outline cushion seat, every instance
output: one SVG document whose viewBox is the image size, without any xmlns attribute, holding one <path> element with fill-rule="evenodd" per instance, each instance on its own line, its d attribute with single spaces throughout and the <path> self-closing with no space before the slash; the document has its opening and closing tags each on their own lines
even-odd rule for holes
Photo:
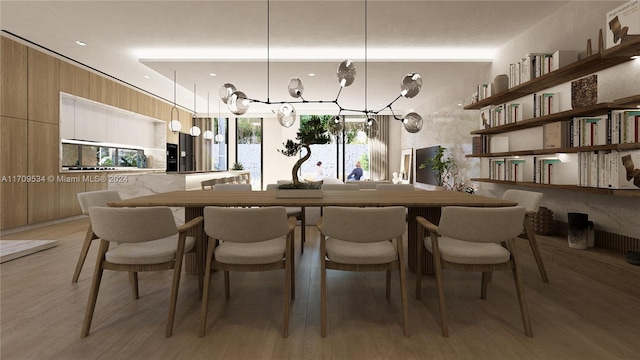
<svg viewBox="0 0 640 360">
<path fill-rule="evenodd" d="M 389 263 L 397 260 L 397 252 L 392 242 L 386 241 L 367 243 L 360 243 L 345 241 L 333 238 L 326 238 L 326 252 L 331 261 L 338 263 L 349 264 L 376 264 Z"/>
<path fill-rule="evenodd" d="M 502 246 L 496 243 L 477 243 L 466 241 L 462 241 L 452 238 L 441 236 L 438 242 L 440 253 L 443 260 L 453 263 L 466 264 L 496 264 L 505 263 L 510 260 L 510 252 Z M 424 242 L 426 248 L 431 252 L 433 251 L 430 237 L 425 237 Z"/>
<path fill-rule="evenodd" d="M 242 264 L 246 265 L 253 264 L 266 264 L 275 263 L 283 260 L 283 255 L 286 249 L 286 237 L 283 237 L 259 242 L 244 243 L 234 242 L 223 242 L 215 248 L 215 260 L 220 263 L 231 264 Z"/>
<path fill-rule="evenodd" d="M 105 255 L 106 260 L 112 263 L 119 264 L 157 264 L 171 261 L 175 258 L 178 241 L 178 234 L 169 237 L 157 240 L 139 243 L 121 243 L 108 251 Z M 195 237 L 187 236 L 185 242 L 185 252 L 189 252 L 195 245 Z"/>
</svg>

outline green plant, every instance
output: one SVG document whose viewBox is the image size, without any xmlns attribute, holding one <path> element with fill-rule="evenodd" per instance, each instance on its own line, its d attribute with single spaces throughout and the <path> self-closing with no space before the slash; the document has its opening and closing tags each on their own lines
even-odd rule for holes
<svg viewBox="0 0 640 360">
<path fill-rule="evenodd" d="M 314 115 L 304 122 L 301 121 L 299 130 L 296 137 L 297 142 L 293 140 L 289 139 L 283 144 L 285 148 L 284 150 L 277 150 L 286 156 L 296 156 L 303 148 L 306 149 L 306 154 L 295 163 L 292 169 L 292 179 L 294 184 L 299 184 L 298 172 L 302 164 L 311 157 L 311 150 L 310 145 L 322 144 L 326 144 L 330 142 L 330 138 L 326 126 L 327 121 L 319 116 Z"/>
<path fill-rule="evenodd" d="M 455 161 L 451 158 L 444 158 L 444 154 L 447 149 L 443 147 L 439 147 L 436 154 L 430 158 L 426 158 L 424 162 L 419 165 L 419 169 L 423 169 L 429 166 L 436 174 L 438 186 L 443 186 L 446 179 L 452 175 L 451 172 L 456 166 Z"/>
<path fill-rule="evenodd" d="M 369 169 L 369 160 L 368 155 L 367 153 L 363 153 L 360 158 L 361 167 L 364 171 L 368 171 Z"/>
<path fill-rule="evenodd" d="M 238 162 L 234 162 L 232 166 L 232 169 L 230 170 L 244 170 L 244 165 L 243 167 L 242 163 Z"/>
</svg>

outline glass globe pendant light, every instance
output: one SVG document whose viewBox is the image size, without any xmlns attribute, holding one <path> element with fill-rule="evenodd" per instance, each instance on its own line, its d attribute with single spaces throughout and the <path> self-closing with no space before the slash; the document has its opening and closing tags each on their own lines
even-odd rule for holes
<svg viewBox="0 0 640 360">
<path fill-rule="evenodd" d="M 245 93 L 241 91 L 237 90 L 232 93 L 228 99 L 227 104 L 229 109 L 233 114 L 237 115 L 241 115 L 247 112 L 250 102 Z"/>
<path fill-rule="evenodd" d="M 343 127 L 342 117 L 339 115 L 335 116 L 333 116 L 330 120 L 328 125 L 328 129 L 331 134 L 335 136 L 339 135 L 342 133 L 344 126 Z"/>
<path fill-rule="evenodd" d="M 298 98 L 302 97 L 302 95 L 304 91 L 304 86 L 301 80 L 302 79 L 296 78 L 298 77 L 294 77 L 289 80 L 288 89 L 288 91 L 291 97 Z"/>
<path fill-rule="evenodd" d="M 296 110 L 292 105 L 288 103 L 284 103 L 279 106 L 277 113 L 277 118 L 282 127 L 291 127 L 295 123 L 296 117 Z"/>
<path fill-rule="evenodd" d="M 401 95 L 406 98 L 412 98 L 416 96 L 421 90 L 422 82 L 421 76 L 417 73 L 408 73 L 403 79 L 401 85 Z"/>
<path fill-rule="evenodd" d="M 227 104 L 228 100 L 231 96 L 233 92 L 237 90 L 235 86 L 234 85 L 229 83 L 224 83 L 221 87 L 219 91 L 219 95 L 222 101 L 226 104 Z"/>
<path fill-rule="evenodd" d="M 379 124 L 377 120 L 371 117 L 370 117 L 366 120 L 365 125 L 365 131 L 367 135 L 369 138 L 373 138 L 377 136 L 379 129 Z"/>
<path fill-rule="evenodd" d="M 356 69 L 355 65 L 352 61 L 347 59 L 342 62 L 338 67 L 337 72 L 337 77 L 341 87 L 350 86 L 354 82 L 356 74 Z"/>
<path fill-rule="evenodd" d="M 197 105 L 196 92 L 196 84 L 194 84 L 194 111 L 192 119 L 192 126 L 189 131 L 189 132 L 192 137 L 196 137 L 200 135 L 201 133 L 201 129 L 195 124 L 197 111 L 196 110 Z"/>
<path fill-rule="evenodd" d="M 179 112 L 176 106 L 176 71 L 174 71 L 174 99 L 173 106 L 171 109 L 171 115 L 170 117 L 171 119 L 169 123 L 169 128 L 174 134 L 179 132 L 180 131 L 182 126 L 179 120 Z"/>
<path fill-rule="evenodd" d="M 419 132 L 422 128 L 423 124 L 423 120 L 421 116 L 415 112 L 411 112 L 406 115 L 405 116 L 402 121 L 404 127 L 406 131 L 410 133 L 414 133 Z"/>
</svg>

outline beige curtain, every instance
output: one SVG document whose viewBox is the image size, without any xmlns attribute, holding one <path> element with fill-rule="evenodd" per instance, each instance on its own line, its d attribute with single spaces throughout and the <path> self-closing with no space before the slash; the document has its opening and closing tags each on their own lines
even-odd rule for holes
<svg viewBox="0 0 640 360">
<path fill-rule="evenodd" d="M 375 137 L 370 139 L 369 145 L 370 153 L 369 167 L 370 177 L 372 181 L 387 180 L 389 179 L 389 160 L 387 151 L 389 138 L 389 130 L 390 116 L 386 115 L 377 115 L 372 117 L 378 121 L 379 127 L 378 133 Z"/>
</svg>

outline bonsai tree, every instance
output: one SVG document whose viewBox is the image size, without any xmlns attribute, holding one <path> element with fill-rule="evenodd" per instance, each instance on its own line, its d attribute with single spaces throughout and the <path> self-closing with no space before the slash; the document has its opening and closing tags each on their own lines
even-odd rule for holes
<svg viewBox="0 0 640 360">
<path fill-rule="evenodd" d="M 302 149 L 306 149 L 306 154 L 296 162 L 292 169 L 292 176 L 293 184 L 297 186 L 300 182 L 298 177 L 298 173 L 301 165 L 311 157 L 311 152 L 310 145 L 319 144 L 326 144 L 331 141 L 326 129 L 326 122 L 319 116 L 313 115 L 306 122 L 302 122 L 296 137 L 297 142 L 290 139 L 283 143 L 285 148 L 283 150 L 279 150 L 284 156 L 297 156 Z"/>
</svg>

